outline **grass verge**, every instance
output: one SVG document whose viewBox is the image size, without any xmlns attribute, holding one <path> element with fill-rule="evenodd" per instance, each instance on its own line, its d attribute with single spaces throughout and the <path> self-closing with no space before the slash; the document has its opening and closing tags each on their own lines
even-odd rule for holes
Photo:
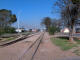
<svg viewBox="0 0 80 60">
<path fill-rule="evenodd" d="M 10 38 L 7 38 L 7 40 L 14 40 L 16 38 L 12 37 L 8 37 Z"/>
<path fill-rule="evenodd" d="M 65 51 L 77 46 L 77 44 L 73 44 L 68 41 L 68 39 L 60 38 L 51 38 L 51 40 L 53 43 L 54 44 L 58 46 L 63 50 Z"/>
</svg>

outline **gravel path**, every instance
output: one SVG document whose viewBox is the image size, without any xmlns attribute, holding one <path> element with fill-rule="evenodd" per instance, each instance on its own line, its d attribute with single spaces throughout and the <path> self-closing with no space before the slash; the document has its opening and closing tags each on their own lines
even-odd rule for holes
<svg viewBox="0 0 80 60">
<path fill-rule="evenodd" d="M 71 57 L 71 58 L 77 57 L 76 55 L 69 51 L 62 51 L 60 48 L 54 45 L 50 40 L 50 36 L 48 35 L 48 33 L 45 33 L 43 40 L 35 56 L 34 60 L 60 60 L 61 59 L 61 60 L 65 60 L 64 58 L 66 58 L 66 60 L 67 60 L 67 58 L 70 58 Z M 68 60 L 69 60 L 69 59 Z"/>
</svg>

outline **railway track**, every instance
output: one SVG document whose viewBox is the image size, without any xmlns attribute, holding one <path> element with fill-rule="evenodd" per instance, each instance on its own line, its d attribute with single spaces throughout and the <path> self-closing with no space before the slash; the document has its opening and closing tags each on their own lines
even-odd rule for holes
<svg viewBox="0 0 80 60">
<path fill-rule="evenodd" d="M 44 32 L 32 43 L 29 47 L 29 48 L 24 51 L 19 58 L 19 60 L 33 60 L 35 56 L 36 52 L 37 52 L 43 38 L 45 32 Z"/>
<path fill-rule="evenodd" d="M 17 42 L 25 39 L 33 36 L 38 34 L 39 33 L 35 33 L 33 34 L 28 34 L 20 37 L 14 40 L 9 41 L 5 42 L 5 41 L 1 43 L 0 42 L 0 46 L 7 46 L 13 44 Z"/>
</svg>

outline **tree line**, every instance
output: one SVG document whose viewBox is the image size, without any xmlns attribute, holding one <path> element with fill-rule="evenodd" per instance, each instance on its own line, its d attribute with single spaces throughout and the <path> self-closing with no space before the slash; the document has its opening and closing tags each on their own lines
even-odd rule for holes
<svg viewBox="0 0 80 60">
<path fill-rule="evenodd" d="M 61 15 L 61 19 L 58 20 L 60 22 L 60 25 L 59 26 L 63 25 L 62 26 L 68 27 L 70 31 L 70 33 L 69 33 L 69 41 L 75 43 L 74 38 L 73 38 L 73 34 L 74 34 L 74 26 L 76 24 L 76 21 L 78 21 L 78 19 L 80 19 L 80 0 L 57 0 L 54 4 L 55 7 L 60 8 L 57 10 L 60 14 Z M 52 23 L 50 22 L 50 19 L 47 20 L 46 18 L 43 20 L 43 24 L 46 26 L 46 29 L 48 30 Z M 57 28 L 57 25 L 55 24 Z M 62 21 L 60 22 L 60 20 Z M 54 22 L 55 23 L 55 22 Z M 54 25 L 53 25 L 54 26 Z"/>
<path fill-rule="evenodd" d="M 15 32 L 15 27 L 14 29 L 11 25 L 17 21 L 16 15 L 11 12 L 13 11 L 5 9 L 1 9 L 0 12 L 0 34 L 6 33 L 10 33 Z"/>
<path fill-rule="evenodd" d="M 42 19 L 41 25 L 44 25 L 46 27 L 46 31 L 50 33 L 50 34 L 54 34 L 55 32 L 59 32 L 60 30 L 61 23 L 60 25 L 61 21 L 60 23 L 61 20 L 51 19 L 50 17 L 46 17 Z"/>
</svg>

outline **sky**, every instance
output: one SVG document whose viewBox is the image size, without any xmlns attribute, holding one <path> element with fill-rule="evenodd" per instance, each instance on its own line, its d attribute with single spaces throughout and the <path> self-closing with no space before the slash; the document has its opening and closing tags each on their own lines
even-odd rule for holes
<svg viewBox="0 0 80 60">
<path fill-rule="evenodd" d="M 45 17 L 58 18 L 59 18 L 59 15 L 55 13 L 52 14 L 51 12 L 53 11 L 53 8 L 52 8 L 55 1 L 56 0 L 0 0 L 0 9 L 6 9 L 11 10 L 14 15 L 15 13 L 19 22 L 20 27 L 33 28 L 37 27 L 35 28 L 41 28 L 40 24 L 43 18 Z M 13 25 L 16 27 L 17 27 L 17 22 Z"/>
</svg>

